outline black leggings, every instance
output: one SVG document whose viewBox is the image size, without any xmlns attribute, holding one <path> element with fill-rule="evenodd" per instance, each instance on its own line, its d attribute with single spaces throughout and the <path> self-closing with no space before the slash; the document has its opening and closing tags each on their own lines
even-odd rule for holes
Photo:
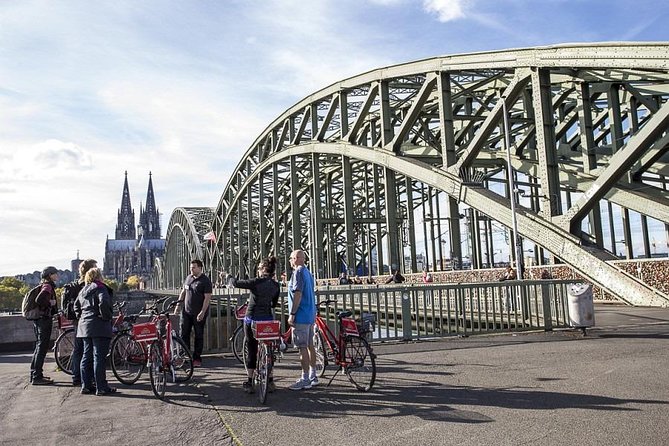
<svg viewBox="0 0 669 446">
<path fill-rule="evenodd" d="M 244 330 L 247 343 L 247 354 L 246 365 L 248 369 L 256 369 L 257 352 L 258 342 L 253 335 L 251 324 L 244 323 Z"/>
</svg>

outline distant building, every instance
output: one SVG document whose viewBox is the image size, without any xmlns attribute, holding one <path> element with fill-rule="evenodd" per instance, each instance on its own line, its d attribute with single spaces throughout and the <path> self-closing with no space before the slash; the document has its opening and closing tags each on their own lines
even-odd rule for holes
<svg viewBox="0 0 669 446">
<path fill-rule="evenodd" d="M 151 276 L 156 259 L 163 256 L 165 249 L 165 240 L 161 238 L 160 216 L 155 203 L 151 172 L 149 175 L 149 180 L 145 207 L 140 206 L 139 224 L 135 228 L 135 213 L 131 205 L 130 196 L 126 171 L 121 203 L 121 207 L 118 211 L 117 222 L 114 239 L 107 238 L 105 246 L 104 269 L 105 277 L 124 282 L 129 276 L 136 275 L 147 279 Z"/>
<path fill-rule="evenodd" d="M 33 273 L 21 274 L 14 276 L 17 279 L 23 282 L 27 285 L 31 287 L 35 286 L 41 282 L 41 271 L 34 271 Z M 56 282 L 56 286 L 59 287 L 75 279 L 75 273 L 69 270 L 62 270 L 58 269 L 58 279 Z"/>
<path fill-rule="evenodd" d="M 72 260 L 71 263 L 71 270 L 73 274 L 75 280 L 79 278 L 79 265 L 80 265 L 82 261 L 79 257 L 79 250 L 77 250 L 77 258 Z"/>
</svg>

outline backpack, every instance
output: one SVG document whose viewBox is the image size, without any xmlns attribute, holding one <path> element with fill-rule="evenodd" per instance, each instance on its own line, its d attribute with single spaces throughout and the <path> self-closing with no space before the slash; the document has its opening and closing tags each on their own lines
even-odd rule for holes
<svg viewBox="0 0 669 446">
<path fill-rule="evenodd" d="M 61 300 L 61 308 L 63 312 L 65 318 L 69 320 L 77 320 L 74 308 L 74 304 L 82 287 L 80 283 L 75 281 L 65 284 L 63 288 Z"/>
<path fill-rule="evenodd" d="M 36 320 L 41 318 L 43 314 L 36 302 L 36 298 L 39 294 L 42 288 L 42 283 L 33 288 L 28 291 L 25 295 L 22 302 L 22 315 L 28 320 Z"/>
</svg>

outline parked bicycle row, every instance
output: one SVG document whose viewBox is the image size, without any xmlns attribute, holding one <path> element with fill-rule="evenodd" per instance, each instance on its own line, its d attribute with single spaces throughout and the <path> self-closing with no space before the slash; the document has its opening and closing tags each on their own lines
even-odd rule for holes
<svg viewBox="0 0 669 446">
<path fill-rule="evenodd" d="M 194 367 L 201 366 L 204 328 L 211 298 L 211 283 L 202 270 L 202 263 L 195 259 L 191 264 L 191 271 L 177 300 L 170 302 L 170 296 L 159 299 L 143 313 L 149 320 L 138 324 L 139 315 L 126 315 L 124 302 L 115 306 L 117 314 L 112 318 L 111 293 L 100 280 L 100 271 L 83 262 L 80 271 L 84 279 L 74 303 L 74 314 L 68 314 L 65 298 L 57 319 L 60 332 L 54 347 L 57 366 L 64 372 L 72 375 L 73 385 L 80 385 L 82 394 L 94 393 L 105 395 L 117 393 L 104 379 L 105 357 L 109 357 L 112 371 L 117 380 L 126 385 L 134 385 L 147 368 L 153 392 L 157 398 L 164 398 L 167 382 L 184 382 L 192 377 Z M 274 389 L 273 370 L 275 363 L 283 357 L 287 344 L 292 342 L 300 352 L 301 375 L 288 389 L 303 390 L 319 385 L 319 378 L 323 378 L 330 363 L 338 367 L 330 382 L 341 370 L 360 391 L 372 389 L 376 374 L 375 356 L 366 339 L 362 336 L 350 311 L 336 312 L 336 330 L 331 330 L 324 318 L 320 316 L 315 298 L 313 277 L 304 264 L 304 251 L 296 250 L 290 256 L 294 271 L 288 287 L 289 307 L 288 330 L 282 334 L 279 321 L 274 320 L 273 310 L 278 304 L 279 286 L 275 279 L 276 259 L 272 257 L 261 260 L 256 279 L 235 280 L 235 287 L 250 289 L 249 301 L 237 309 L 236 316 L 242 323 L 231 337 L 234 355 L 243 362 L 247 375 L 241 386 L 247 393 L 257 393 L 262 404 Z M 91 336 L 91 348 L 85 349 L 89 342 L 81 335 L 87 319 L 96 318 L 95 323 L 105 332 L 100 336 Z M 180 314 L 180 337 L 173 327 L 169 315 Z M 190 346 L 191 331 L 195 339 L 192 356 Z M 335 304 L 334 300 L 326 300 L 320 305 L 327 306 Z M 92 362 L 79 359 L 91 354 Z M 88 373 L 91 362 L 96 373 Z M 46 384 L 52 381 L 48 378 L 42 377 Z"/>
</svg>

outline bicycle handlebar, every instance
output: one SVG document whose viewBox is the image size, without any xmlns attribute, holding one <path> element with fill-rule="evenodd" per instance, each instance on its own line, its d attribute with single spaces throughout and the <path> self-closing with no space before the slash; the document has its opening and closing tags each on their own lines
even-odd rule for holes
<svg viewBox="0 0 669 446">
<path fill-rule="evenodd" d="M 316 305 L 320 306 L 324 305 L 326 306 L 337 303 L 337 300 L 333 299 L 326 299 L 326 300 L 318 302 L 318 304 Z"/>
</svg>

